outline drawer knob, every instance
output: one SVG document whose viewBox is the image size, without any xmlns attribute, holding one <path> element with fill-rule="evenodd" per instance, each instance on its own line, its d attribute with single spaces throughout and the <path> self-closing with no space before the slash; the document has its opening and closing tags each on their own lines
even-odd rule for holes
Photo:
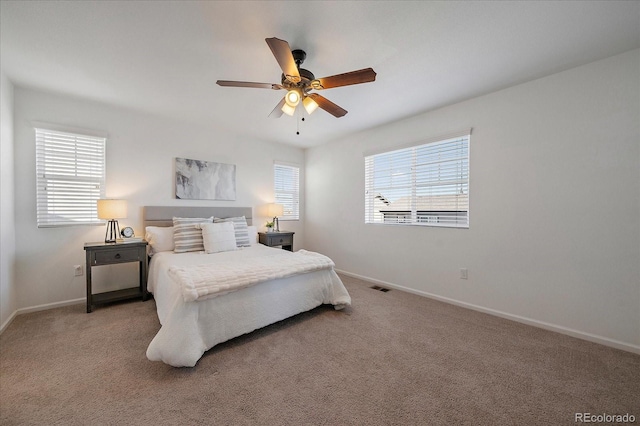
<svg viewBox="0 0 640 426">
<path fill-rule="evenodd" d="M 118 252 L 115 256 L 116 259 L 120 259 L 121 256 Z"/>
<path fill-rule="evenodd" d="M 281 244 L 283 241 L 282 237 L 280 240 Z"/>
</svg>

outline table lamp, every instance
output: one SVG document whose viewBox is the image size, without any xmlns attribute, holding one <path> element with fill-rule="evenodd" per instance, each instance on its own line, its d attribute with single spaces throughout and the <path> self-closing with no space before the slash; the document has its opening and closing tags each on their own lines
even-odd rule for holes
<svg viewBox="0 0 640 426">
<path fill-rule="evenodd" d="M 98 218 L 101 219 L 107 220 L 107 229 L 105 235 L 105 243 L 114 243 L 120 234 L 119 225 L 117 219 L 126 218 L 127 216 L 127 204 L 126 200 L 108 199 L 102 199 L 97 201 L 97 208 Z"/>
<path fill-rule="evenodd" d="M 275 231 L 279 233 L 279 225 L 278 216 L 279 216 L 283 215 L 284 211 L 284 209 L 283 205 L 275 203 L 270 203 L 272 204 L 268 204 L 268 216 L 272 216 L 275 227 Z"/>
</svg>

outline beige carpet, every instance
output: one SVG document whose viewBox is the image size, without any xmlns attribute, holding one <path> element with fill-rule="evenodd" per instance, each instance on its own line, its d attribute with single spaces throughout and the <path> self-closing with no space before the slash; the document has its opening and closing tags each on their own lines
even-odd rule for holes
<svg viewBox="0 0 640 426">
<path fill-rule="evenodd" d="M 124 303 L 100 308 L 86 315 L 84 304 L 18 316 L 0 337 L 0 425 L 188 425 L 192 424 L 223 425 L 447 425 L 454 424 L 493 425 L 574 424 L 574 413 L 609 414 L 633 413 L 640 424 L 640 356 L 394 290 L 386 293 L 370 289 L 371 284 L 343 276 L 355 306 L 343 313 L 324 306 L 213 348 L 192 368 L 175 368 L 145 359 L 145 349 L 159 328 L 153 301 Z"/>
</svg>

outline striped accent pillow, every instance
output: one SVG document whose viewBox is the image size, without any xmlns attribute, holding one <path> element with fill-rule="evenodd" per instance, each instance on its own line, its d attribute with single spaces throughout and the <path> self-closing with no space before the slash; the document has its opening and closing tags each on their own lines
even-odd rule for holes
<svg viewBox="0 0 640 426">
<path fill-rule="evenodd" d="M 224 218 L 225 219 L 217 218 L 214 219 L 214 223 L 227 222 L 233 222 L 234 227 L 235 231 L 236 245 L 238 247 L 249 247 L 251 244 L 248 231 L 248 227 L 245 216 L 240 217 Z"/>
<path fill-rule="evenodd" d="M 202 230 L 195 225 L 202 223 L 213 223 L 213 217 L 207 218 L 183 218 L 173 217 L 174 233 L 174 253 L 181 253 L 199 251 L 204 251 L 204 246 L 202 234 Z"/>
</svg>

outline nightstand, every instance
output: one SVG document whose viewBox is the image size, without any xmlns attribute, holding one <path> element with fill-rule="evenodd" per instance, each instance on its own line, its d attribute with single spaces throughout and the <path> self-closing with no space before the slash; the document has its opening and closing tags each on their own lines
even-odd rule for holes
<svg viewBox="0 0 640 426">
<path fill-rule="evenodd" d="M 86 280 L 87 302 L 87 313 L 91 312 L 94 305 L 135 298 L 140 298 L 144 301 L 148 299 L 148 294 L 146 286 L 148 263 L 146 249 L 148 242 L 144 241 L 125 243 L 84 243 L 84 249 L 86 252 Z M 139 286 L 125 289 L 94 294 L 92 293 L 91 270 L 92 266 L 98 266 L 124 263 L 128 262 L 139 262 Z"/>
<path fill-rule="evenodd" d="M 294 232 L 281 231 L 279 232 L 270 232 L 266 233 L 260 232 L 258 233 L 259 237 L 259 243 L 271 247 L 278 246 L 282 246 L 282 249 L 292 251 L 293 243 L 293 238 Z"/>
</svg>

